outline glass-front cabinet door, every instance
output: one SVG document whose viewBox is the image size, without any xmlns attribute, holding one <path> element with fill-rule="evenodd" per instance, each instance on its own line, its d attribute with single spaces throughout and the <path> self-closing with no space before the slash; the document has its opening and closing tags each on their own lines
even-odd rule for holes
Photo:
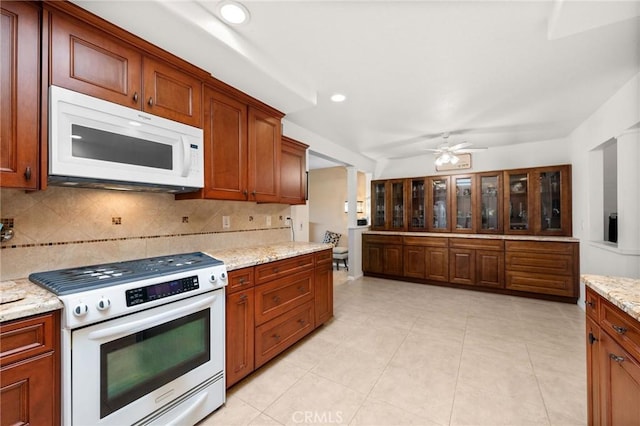
<svg viewBox="0 0 640 426">
<path fill-rule="evenodd" d="M 502 217 L 502 193 L 501 188 L 502 172 L 494 173 L 480 173 L 476 175 L 477 183 L 477 206 L 479 210 L 476 213 L 477 232 L 484 233 L 501 233 L 503 228 Z"/>
<path fill-rule="evenodd" d="M 372 204 L 371 209 L 372 219 L 371 228 L 382 230 L 386 228 L 386 188 L 385 181 L 373 181 L 372 184 L 371 196 Z"/>
<path fill-rule="evenodd" d="M 504 172 L 505 176 L 505 187 L 504 191 L 506 195 L 505 200 L 504 212 L 506 220 L 505 233 L 512 234 L 531 234 L 530 217 L 530 210 L 533 206 L 530 187 L 531 183 L 531 170 L 510 170 Z"/>
<path fill-rule="evenodd" d="M 405 179 L 402 180 L 393 180 L 389 181 L 390 188 L 391 214 L 391 219 L 389 229 L 396 230 L 406 230 L 405 215 L 405 208 L 406 204 L 405 199 Z"/>
<path fill-rule="evenodd" d="M 408 226 L 410 231 L 422 231 L 426 230 L 426 207 L 427 195 L 425 182 L 427 182 L 425 178 L 408 179 L 409 191 L 410 190 L 408 211 L 410 216 Z"/>
<path fill-rule="evenodd" d="M 571 223 L 571 202 L 569 189 L 570 187 L 571 171 L 570 166 L 558 166 L 541 168 L 536 170 L 536 182 L 538 186 L 536 193 L 539 198 L 536 202 L 540 209 L 536 212 L 535 233 L 541 235 L 555 235 L 572 236 Z"/>
<path fill-rule="evenodd" d="M 449 190 L 450 178 L 447 176 L 433 177 L 428 179 L 429 200 L 428 219 L 428 230 L 434 232 L 449 232 L 451 228 L 449 221 L 450 191 Z"/>
<path fill-rule="evenodd" d="M 474 202 L 474 196 L 475 190 L 473 177 L 469 175 L 462 176 L 452 176 L 452 189 L 454 192 L 451 209 L 452 215 L 452 232 L 465 232 L 469 233 L 475 231 L 475 224 L 473 220 Z"/>
</svg>

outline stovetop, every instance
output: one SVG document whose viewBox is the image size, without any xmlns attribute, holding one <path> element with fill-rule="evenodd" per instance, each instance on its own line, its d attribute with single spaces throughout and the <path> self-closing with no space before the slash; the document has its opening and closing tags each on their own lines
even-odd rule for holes
<svg viewBox="0 0 640 426">
<path fill-rule="evenodd" d="M 219 260 L 200 252 L 187 253 L 103 264 L 34 273 L 28 276 L 31 281 L 59 296 L 66 295 L 99 288 L 107 287 L 180 272 L 194 270 L 224 264 Z"/>
</svg>

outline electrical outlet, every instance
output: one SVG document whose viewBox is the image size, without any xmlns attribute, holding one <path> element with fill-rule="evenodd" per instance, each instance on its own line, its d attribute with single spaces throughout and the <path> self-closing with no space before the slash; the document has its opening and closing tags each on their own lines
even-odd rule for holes
<svg viewBox="0 0 640 426">
<path fill-rule="evenodd" d="M 222 219 L 222 223 L 223 229 L 227 229 L 230 228 L 230 217 L 228 216 L 223 216 Z"/>
<path fill-rule="evenodd" d="M 286 217 L 284 223 L 285 226 L 291 226 L 291 219 L 290 217 Z"/>
<path fill-rule="evenodd" d="M 270 216 L 266 216 L 266 226 L 271 226 L 271 216 L 269 215 Z"/>
</svg>

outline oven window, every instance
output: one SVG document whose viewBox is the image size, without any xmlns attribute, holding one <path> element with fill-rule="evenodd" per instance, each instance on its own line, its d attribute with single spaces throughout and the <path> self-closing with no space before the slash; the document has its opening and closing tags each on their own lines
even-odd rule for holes
<svg viewBox="0 0 640 426">
<path fill-rule="evenodd" d="M 101 380 L 100 384 L 101 402 L 100 414 L 102 418 L 210 360 L 211 353 L 210 330 L 210 308 L 172 321 L 101 345 Z"/>
<path fill-rule="evenodd" d="M 139 166 L 146 166 L 158 169 L 173 170 L 173 159 L 172 146 L 165 144 L 91 128 L 79 125 L 72 124 L 72 156 L 123 164 L 129 164 Z"/>
</svg>

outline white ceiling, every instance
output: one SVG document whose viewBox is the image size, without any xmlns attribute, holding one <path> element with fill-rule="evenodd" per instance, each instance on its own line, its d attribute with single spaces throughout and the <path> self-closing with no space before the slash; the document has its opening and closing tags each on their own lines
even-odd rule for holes
<svg viewBox="0 0 640 426">
<path fill-rule="evenodd" d="M 640 1 L 306 1 L 244 1 L 252 16 L 248 24 L 230 28 L 216 17 L 217 1 L 80 1 L 76 3 L 211 72 L 216 77 L 283 111 L 287 120 L 341 146 L 374 159 L 406 157 L 441 144 L 440 134 L 451 131 L 450 143 L 467 142 L 487 147 L 564 138 L 640 70 Z M 344 93 L 348 99 L 339 105 L 327 100 L 334 91 Z"/>
</svg>

